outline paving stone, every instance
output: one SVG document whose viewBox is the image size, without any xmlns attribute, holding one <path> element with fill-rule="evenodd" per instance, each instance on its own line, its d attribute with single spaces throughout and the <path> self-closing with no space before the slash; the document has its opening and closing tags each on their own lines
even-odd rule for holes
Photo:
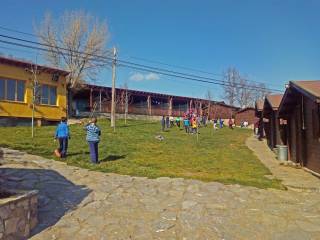
<svg viewBox="0 0 320 240">
<path fill-rule="evenodd" d="M 4 180 L 4 186 L 35 188 L 39 190 L 38 208 L 39 222 L 30 239 L 80 239 L 92 239 L 96 240 L 111 239 L 190 239 L 194 240 L 213 239 L 309 239 L 320 239 L 319 227 L 320 223 L 320 201 L 319 180 L 310 179 L 299 169 L 284 168 L 279 170 L 279 165 L 274 163 L 271 155 L 263 147 L 263 143 L 251 142 L 252 149 L 256 152 L 257 148 L 263 162 L 268 166 L 276 178 L 283 178 L 285 184 L 292 185 L 294 190 L 285 191 L 270 189 L 266 190 L 237 185 L 225 185 L 214 182 L 206 183 L 194 180 L 176 179 L 166 177 L 153 179 L 125 176 L 110 173 L 106 174 L 68 166 L 64 163 L 45 159 L 15 151 L 10 152 L 11 163 L 0 166 L 0 175 L 9 177 L 12 181 Z M 8 159 L 7 152 L 11 150 L 4 149 L 4 157 Z M 1 218 L 6 215 L 4 210 L 0 211 Z M 301 172 L 303 185 L 298 182 Z M 20 158 L 13 163 L 15 154 Z"/>
</svg>

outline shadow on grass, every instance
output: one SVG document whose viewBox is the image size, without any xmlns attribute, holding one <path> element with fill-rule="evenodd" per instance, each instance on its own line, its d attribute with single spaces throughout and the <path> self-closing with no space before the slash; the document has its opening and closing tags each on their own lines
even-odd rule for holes
<svg viewBox="0 0 320 240">
<path fill-rule="evenodd" d="M 126 155 L 111 155 L 107 156 L 107 157 L 100 160 L 100 162 L 117 161 L 116 160 L 122 159 L 126 157 Z"/>
<path fill-rule="evenodd" d="M 90 152 L 89 151 L 86 151 L 82 152 L 78 152 L 72 153 L 68 153 L 67 156 L 72 156 L 83 155 L 90 154 Z"/>
</svg>

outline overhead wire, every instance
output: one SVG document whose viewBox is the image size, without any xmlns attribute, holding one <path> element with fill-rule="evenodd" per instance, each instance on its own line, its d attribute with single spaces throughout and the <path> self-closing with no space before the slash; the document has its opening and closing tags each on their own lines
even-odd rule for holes
<svg viewBox="0 0 320 240">
<path fill-rule="evenodd" d="M 119 65 L 129 68 L 143 71 L 147 71 L 169 76 L 174 77 L 184 78 L 189 80 L 208 83 L 215 84 L 223 86 L 232 86 L 226 81 L 197 75 L 179 72 L 157 67 L 149 66 L 120 59 L 115 60 L 121 64 Z M 50 52 L 61 53 L 61 51 L 65 51 L 70 52 L 70 50 L 62 47 L 56 46 L 52 46 L 48 44 L 42 43 L 6 35 L 0 34 L 0 37 L 16 41 L 29 43 L 30 44 L 47 47 L 46 48 L 42 48 L 28 45 L 10 41 L 0 40 L 0 42 L 7 44 L 43 51 Z M 93 58 L 89 60 L 95 61 L 102 62 L 110 64 L 114 60 L 112 57 L 96 55 L 96 54 L 87 53 L 79 51 L 73 51 L 71 52 L 81 55 L 85 55 Z M 241 87 L 248 89 L 255 90 L 277 91 L 281 90 L 263 87 L 255 86 L 241 86 Z M 236 87 L 241 85 L 239 84 L 235 84 Z M 57 48 L 59 50 L 53 50 Z"/>
<path fill-rule="evenodd" d="M 199 72 L 204 73 L 209 75 L 213 75 L 220 76 L 224 77 L 224 75 L 201 70 L 193 68 L 182 66 L 165 63 L 144 58 L 126 55 L 130 58 L 147 62 L 151 62 L 176 68 L 179 68 L 196 72 Z M 179 72 L 165 69 L 163 69 L 151 66 L 146 66 L 142 64 L 135 63 L 128 61 L 117 59 L 117 61 L 121 62 L 138 66 L 147 67 L 149 67 L 156 70 L 162 70 L 169 71 L 169 72 L 177 74 Z M 35 34 L 25 32 L 10 28 L 6 27 L 0 26 L 0 29 L 10 32 L 13 32 L 38 38 L 39 36 Z M 66 51 L 70 51 L 70 49 L 68 49 L 61 47 L 54 47 L 48 44 L 41 43 L 33 41 L 22 39 L 26 42 L 34 44 L 39 44 L 47 47 L 61 49 Z M 199 77 L 201 78 L 210 80 L 211 79 L 215 81 L 224 81 L 201 76 L 193 75 L 194 74 L 182 73 L 191 77 Z M 282 90 L 276 89 L 267 88 L 259 87 L 265 90 L 277 91 L 279 92 Z M 87 55 L 92 56 L 100 58 L 105 58 L 105 56 L 101 56 L 94 54 L 89 54 Z M 265 84 L 262 82 L 250 80 L 246 80 L 249 82 L 261 84 Z M 21 41 L 21 39 L 13 37 L 10 38 L 12 39 L 20 41 Z M 73 51 L 74 53 L 81 54 L 81 52 L 79 51 Z M 112 53 L 112 49 L 107 52 Z M 83 52 L 82 52 L 82 54 L 88 54 Z"/>
</svg>

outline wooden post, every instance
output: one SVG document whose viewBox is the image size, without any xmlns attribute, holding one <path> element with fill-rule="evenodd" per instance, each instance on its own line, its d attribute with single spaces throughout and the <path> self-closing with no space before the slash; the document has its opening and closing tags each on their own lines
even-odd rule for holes
<svg viewBox="0 0 320 240">
<path fill-rule="evenodd" d="M 147 100 L 148 110 L 148 114 L 151 115 L 152 115 L 152 108 L 151 97 L 152 96 L 148 95 Z"/>
<path fill-rule="evenodd" d="M 169 97 L 168 100 L 169 105 L 168 108 L 168 115 L 171 116 L 172 114 L 172 97 Z"/>
<path fill-rule="evenodd" d="M 202 101 L 200 101 L 200 115 L 201 117 L 203 113 L 202 112 Z"/>
<path fill-rule="evenodd" d="M 189 112 L 192 110 L 193 100 L 190 100 L 189 105 Z"/>
<path fill-rule="evenodd" d="M 116 92 L 115 88 L 116 72 L 116 59 L 117 53 L 116 48 L 113 48 L 113 55 L 112 72 L 112 93 L 111 110 L 111 127 L 113 127 L 115 132 L 115 103 L 116 105 L 115 100 Z"/>
</svg>

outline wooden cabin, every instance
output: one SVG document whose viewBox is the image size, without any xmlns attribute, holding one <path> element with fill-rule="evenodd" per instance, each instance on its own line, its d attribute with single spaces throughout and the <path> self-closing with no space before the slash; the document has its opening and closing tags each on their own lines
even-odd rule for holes
<svg viewBox="0 0 320 240">
<path fill-rule="evenodd" d="M 258 120 L 258 119 L 255 115 L 255 108 L 249 107 L 242 109 L 237 112 L 235 116 L 235 125 L 237 126 L 241 126 L 241 122 L 242 123 L 246 121 L 250 127 L 254 127 L 253 126 Z"/>
<path fill-rule="evenodd" d="M 271 95 L 267 95 L 264 102 L 262 114 L 263 120 L 264 131 L 265 133 L 267 142 L 269 147 L 273 150 L 276 146 L 277 145 L 283 145 L 285 141 L 284 142 L 285 136 L 285 122 L 281 121 L 278 118 L 278 109 L 283 96 L 282 94 L 275 94 Z"/>
<path fill-rule="evenodd" d="M 298 163 L 307 168 L 317 173 L 320 173 L 320 94 L 320 80 L 315 81 L 293 81 L 289 82 L 282 100 L 279 107 L 279 117 L 287 120 L 287 143 L 289 151 L 289 159 L 294 162 Z"/>
</svg>

